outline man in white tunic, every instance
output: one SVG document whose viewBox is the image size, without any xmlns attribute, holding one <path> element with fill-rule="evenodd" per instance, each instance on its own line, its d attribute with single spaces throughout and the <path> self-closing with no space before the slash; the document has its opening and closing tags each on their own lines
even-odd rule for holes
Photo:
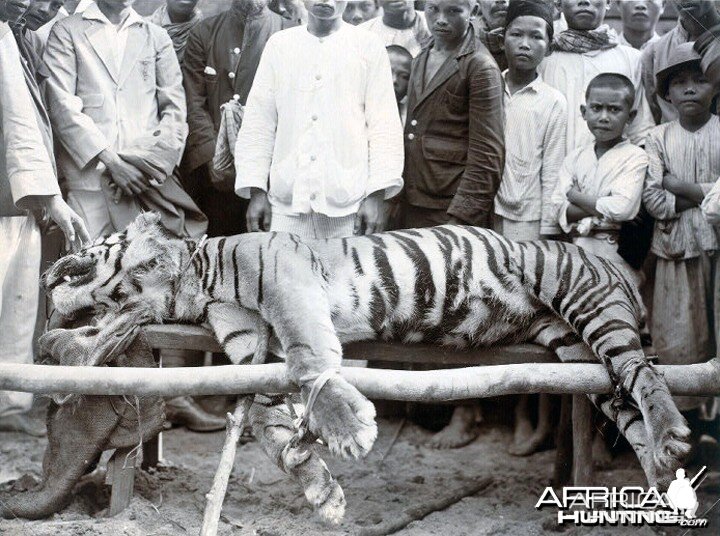
<svg viewBox="0 0 720 536">
<path fill-rule="evenodd" d="M 341 18 L 346 2 L 305 0 L 309 24 L 274 34 L 267 42 L 248 99 L 242 126 L 237 139 L 235 157 L 237 173 L 235 191 L 240 197 L 251 198 L 247 213 L 248 230 L 290 231 L 308 238 L 330 238 L 372 233 L 382 229 L 384 217 L 383 201 L 397 194 L 402 187 L 403 151 L 402 127 L 397 110 L 388 55 L 380 39 L 364 29 L 347 24 Z"/>
</svg>

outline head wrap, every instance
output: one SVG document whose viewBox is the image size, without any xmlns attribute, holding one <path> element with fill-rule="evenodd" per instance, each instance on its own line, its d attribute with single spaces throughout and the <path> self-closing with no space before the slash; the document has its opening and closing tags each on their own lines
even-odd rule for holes
<svg viewBox="0 0 720 536">
<path fill-rule="evenodd" d="M 554 12 L 550 1 L 538 0 L 510 0 L 506 15 L 505 29 L 509 26 L 514 19 L 523 16 L 532 16 L 542 18 L 547 24 L 548 38 L 551 43 L 553 39 Z"/>
</svg>

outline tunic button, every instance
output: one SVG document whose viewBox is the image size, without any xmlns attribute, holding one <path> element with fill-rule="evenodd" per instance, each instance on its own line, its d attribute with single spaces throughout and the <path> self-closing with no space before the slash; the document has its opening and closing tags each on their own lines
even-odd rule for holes
<svg viewBox="0 0 720 536">
<path fill-rule="evenodd" d="M 317 115 L 312 115 L 312 121 L 317 121 L 318 117 Z"/>
<path fill-rule="evenodd" d="M 319 81 L 322 78 L 320 74 L 316 74 L 315 77 L 315 79 Z"/>
<path fill-rule="evenodd" d="M 228 76 L 231 80 L 235 78 L 235 74 L 234 72 L 230 72 L 229 71 Z"/>
<path fill-rule="evenodd" d="M 316 156 L 314 155 L 313 154 L 310 158 L 310 160 L 314 162 L 315 160 L 316 162 Z"/>
<path fill-rule="evenodd" d="M 415 137 L 416 136 L 412 133 L 408 134 L 408 140 L 413 140 Z"/>
<path fill-rule="evenodd" d="M 316 199 L 317 195 L 314 193 L 313 192 L 310 196 L 310 200 L 314 201 Z"/>
<path fill-rule="evenodd" d="M 239 54 L 240 52 L 241 51 L 239 47 L 235 47 L 233 51 L 235 54 Z"/>
<path fill-rule="evenodd" d="M 410 122 L 411 126 L 416 126 L 417 124 L 417 120 L 414 119 Z"/>
</svg>

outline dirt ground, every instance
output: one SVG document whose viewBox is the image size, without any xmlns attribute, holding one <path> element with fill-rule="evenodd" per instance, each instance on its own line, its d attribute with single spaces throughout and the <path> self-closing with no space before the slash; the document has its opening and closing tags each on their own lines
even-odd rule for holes
<svg viewBox="0 0 720 536">
<path fill-rule="evenodd" d="M 411 508 L 451 495 L 477 481 L 490 477 L 491 484 L 476 494 L 409 524 L 397 534 L 408 536 L 435 535 L 484 535 L 531 536 L 552 533 L 554 511 L 538 511 L 533 507 L 551 478 L 555 453 L 552 449 L 524 458 L 515 458 L 505 452 L 511 436 L 509 427 L 498 424 L 484 425 L 479 439 L 466 447 L 451 451 L 435 451 L 422 446 L 431 433 L 408 422 L 387 457 L 382 461 L 401 421 L 384 419 L 379 422 L 380 433 L 373 452 L 363 461 L 336 460 L 320 447 L 321 454 L 344 489 L 348 504 L 344 523 L 334 530 L 323 526 L 303 498 L 301 488 L 270 463 L 255 442 L 239 446 L 224 508 L 219 534 L 274 536 L 354 534 L 396 519 Z M 225 433 L 195 434 L 179 428 L 163 433 L 165 463 L 150 473 L 138 472 L 134 497 L 130 507 L 114 518 L 106 517 L 109 500 L 108 488 L 102 484 L 102 475 L 77 487 L 72 504 L 63 512 L 43 521 L 0 521 L 0 534 L 42 536 L 154 536 L 198 534 L 202 519 L 205 493 L 209 490 Z M 28 472 L 39 476 L 46 441 L 16 434 L 0 434 L 0 483 Z M 709 528 L 691 531 L 693 535 L 717 534 L 720 523 L 720 491 L 718 473 L 720 462 L 716 444 L 705 443 L 702 463 L 712 460 L 711 472 L 700 489 L 698 518 L 708 509 Z M 609 486 L 644 485 L 643 476 L 631 452 L 619 453 L 609 469 L 596 471 L 595 484 Z M 680 529 L 568 528 L 563 535 L 604 535 L 634 533 L 638 536 L 658 534 L 685 536 Z M 698 467 L 690 466 L 689 475 L 694 475 Z"/>
</svg>

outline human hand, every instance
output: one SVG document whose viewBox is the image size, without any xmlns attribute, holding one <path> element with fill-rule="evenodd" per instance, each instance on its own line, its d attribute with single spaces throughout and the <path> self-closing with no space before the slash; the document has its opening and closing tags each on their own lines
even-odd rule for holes
<svg viewBox="0 0 720 536">
<path fill-rule="evenodd" d="M 258 188 L 251 189 L 251 198 L 246 213 L 246 222 L 248 232 L 252 232 L 269 231 L 271 222 L 271 207 L 266 192 Z"/>
<path fill-rule="evenodd" d="M 106 149 L 99 156 L 100 160 L 105 164 L 111 177 L 113 183 L 116 187 L 116 192 L 114 198 L 115 203 L 119 200 L 123 193 L 131 197 L 144 192 L 150 187 L 149 181 L 139 169 L 124 160 L 118 155 L 110 150 Z"/>
<path fill-rule="evenodd" d="M 567 200 L 573 204 L 577 204 L 578 196 L 580 193 L 579 189 L 576 188 L 578 187 L 573 186 L 568 192 L 566 195 Z"/>
<path fill-rule="evenodd" d="M 90 241 L 90 236 L 83 220 L 76 212 L 71 209 L 63 199 L 61 195 L 55 195 L 41 198 L 40 205 L 45 209 L 47 214 L 61 229 L 65 236 L 67 250 L 77 251 L 81 248 L 83 243 Z"/>
<path fill-rule="evenodd" d="M 384 206 L 384 191 L 379 191 L 371 194 L 363 200 L 355 216 L 354 231 L 354 235 L 366 235 L 375 233 L 384 230 L 387 219 L 387 212 Z"/>
</svg>

